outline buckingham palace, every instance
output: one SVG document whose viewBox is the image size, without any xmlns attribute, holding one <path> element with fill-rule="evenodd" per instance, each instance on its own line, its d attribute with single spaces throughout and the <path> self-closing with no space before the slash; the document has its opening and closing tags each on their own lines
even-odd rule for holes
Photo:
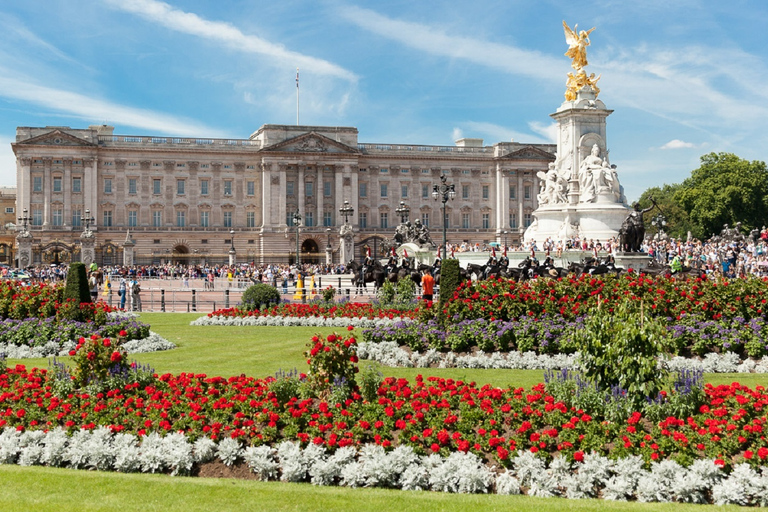
<svg viewBox="0 0 768 512">
<path fill-rule="evenodd" d="M 443 230 L 443 203 L 433 200 L 432 190 L 442 177 L 455 188 L 455 197 L 444 205 L 448 243 L 502 242 L 510 245 L 519 242 L 537 206 L 538 171 L 545 171 L 555 158 L 556 145 L 501 142 L 486 147 L 481 139 L 460 139 L 452 146 L 358 142 L 357 127 L 264 125 L 246 139 L 221 139 L 115 134 L 112 126 L 97 125 L 82 129 L 55 126 L 18 128 L 13 146 L 17 164 L 17 228 L 25 232 L 31 246 L 30 265 L 81 260 L 81 239 L 86 230 L 93 240 L 95 262 L 106 265 L 123 263 L 125 244 L 131 245 L 134 264 L 183 263 L 225 263 L 229 261 L 264 263 L 295 261 L 297 249 L 302 262 L 340 262 L 339 229 L 347 223 L 352 229 L 356 257 L 365 245 L 381 256 L 382 248 L 406 214 L 430 228 L 434 234 Z"/>
</svg>

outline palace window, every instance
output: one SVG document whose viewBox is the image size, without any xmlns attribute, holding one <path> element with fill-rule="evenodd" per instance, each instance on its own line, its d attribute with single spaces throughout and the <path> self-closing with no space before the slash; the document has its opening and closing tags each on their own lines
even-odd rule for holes
<svg viewBox="0 0 768 512">
<path fill-rule="evenodd" d="M 181 179 L 180 179 L 178 180 L 177 181 L 177 195 L 184 195 L 185 193 L 185 180 Z"/>
<path fill-rule="evenodd" d="M 364 198 L 367 197 L 367 183 L 359 183 L 359 196 Z"/>
<path fill-rule="evenodd" d="M 386 212 L 380 212 L 380 228 L 384 229 L 388 228 L 388 213 Z"/>
<path fill-rule="evenodd" d="M 482 216 L 482 228 L 485 229 L 489 229 L 490 227 L 490 217 L 488 213 L 483 213 Z"/>
<path fill-rule="evenodd" d="M 462 213 L 462 228 L 465 229 L 469 229 L 470 227 L 470 214 L 468 213 Z"/>
<path fill-rule="evenodd" d="M 129 210 L 128 213 L 128 226 L 131 227 L 136 227 L 137 225 L 137 211 L 135 210 Z"/>
<path fill-rule="evenodd" d="M 104 193 L 107 194 L 111 194 L 112 192 L 112 179 L 110 178 L 105 178 L 104 181 Z"/>
<path fill-rule="evenodd" d="M 152 226 L 155 227 L 162 227 L 162 211 L 160 210 L 154 210 L 152 213 Z"/>
<path fill-rule="evenodd" d="M 33 178 L 33 192 L 42 192 L 43 186 L 43 181 L 41 176 L 36 176 L 34 177 Z"/>
<path fill-rule="evenodd" d="M 223 192 L 225 196 L 231 196 L 232 194 L 232 180 L 225 180 L 224 183 L 224 192 Z"/>
<path fill-rule="evenodd" d="M 365 229 L 368 227 L 367 224 L 367 213 L 363 212 L 359 213 L 359 217 L 358 221 L 360 229 Z"/>
<path fill-rule="evenodd" d="M 60 177 L 54 177 L 53 180 L 53 192 L 58 192 L 58 193 L 62 192 L 62 178 Z"/>
<path fill-rule="evenodd" d="M 209 193 L 209 180 L 201 180 L 200 183 L 200 194 L 203 195 L 208 195 Z"/>
<path fill-rule="evenodd" d="M 249 212 L 246 212 L 246 227 L 250 228 L 254 228 L 255 226 L 255 212 L 251 211 L 247 211 Z"/>
<path fill-rule="evenodd" d="M 75 193 L 81 193 L 82 191 L 82 178 L 78 177 L 73 177 L 72 182 L 72 192 Z"/>
<path fill-rule="evenodd" d="M 63 222 L 63 210 L 61 209 L 53 209 L 52 212 L 52 222 L 53 226 L 62 226 Z"/>
<path fill-rule="evenodd" d="M 112 226 L 113 218 L 112 211 L 110 210 L 105 210 L 103 213 L 103 220 L 102 225 L 106 227 L 110 227 Z"/>
<path fill-rule="evenodd" d="M 209 227 L 209 211 L 201 211 L 200 214 L 200 226 L 203 227 Z"/>
<path fill-rule="evenodd" d="M 233 227 L 232 226 L 232 212 L 230 211 L 226 211 L 224 212 L 223 213 L 223 226 L 229 228 Z"/>
<path fill-rule="evenodd" d="M 482 199 L 486 200 L 489 199 L 489 186 L 487 185 L 483 185 L 482 188 Z"/>
<path fill-rule="evenodd" d="M 128 181 L 128 193 L 131 195 L 136 195 L 137 193 L 137 179 L 135 178 L 129 178 Z"/>
<path fill-rule="evenodd" d="M 254 196 L 255 194 L 255 181 L 247 181 L 247 195 L 250 196 Z"/>
<path fill-rule="evenodd" d="M 160 195 L 161 193 L 161 185 L 162 181 L 159 179 L 153 179 L 153 194 L 156 195 Z"/>
<path fill-rule="evenodd" d="M 72 221 L 71 225 L 74 227 L 80 227 L 82 224 L 82 211 L 79 209 L 73 209 L 72 212 Z"/>
<path fill-rule="evenodd" d="M 179 210 L 175 213 L 177 213 L 176 226 L 179 227 L 185 227 L 186 223 L 186 212 L 182 210 Z"/>
</svg>

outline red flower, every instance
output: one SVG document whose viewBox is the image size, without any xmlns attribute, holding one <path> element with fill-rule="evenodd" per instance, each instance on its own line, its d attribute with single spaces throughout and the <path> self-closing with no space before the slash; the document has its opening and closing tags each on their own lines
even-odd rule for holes
<svg viewBox="0 0 768 512">
<path fill-rule="evenodd" d="M 115 362 L 120 362 L 122 358 L 122 356 L 119 351 L 114 351 L 116 352 L 113 352 L 110 358 L 112 362 L 117 363 Z"/>
<path fill-rule="evenodd" d="M 584 453 L 581 451 L 575 451 L 573 455 L 574 460 L 578 462 L 583 462 L 584 458 Z"/>
</svg>

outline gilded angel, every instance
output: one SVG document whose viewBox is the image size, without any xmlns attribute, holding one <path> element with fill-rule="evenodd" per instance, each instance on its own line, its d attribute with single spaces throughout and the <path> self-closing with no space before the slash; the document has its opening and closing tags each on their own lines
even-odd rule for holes
<svg viewBox="0 0 768 512">
<path fill-rule="evenodd" d="M 567 23 L 563 20 L 563 24 L 566 41 L 569 45 L 569 50 L 564 54 L 572 59 L 572 68 L 576 70 L 580 70 L 588 64 L 587 60 L 586 47 L 590 45 L 589 34 L 596 29 L 594 27 L 587 31 L 583 30 L 578 32 L 578 24 L 574 25 L 573 30 L 568 27 Z"/>
</svg>

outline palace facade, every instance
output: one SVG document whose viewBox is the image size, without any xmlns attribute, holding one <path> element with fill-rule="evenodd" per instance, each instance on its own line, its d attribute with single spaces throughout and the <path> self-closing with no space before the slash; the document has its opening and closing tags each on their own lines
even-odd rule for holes
<svg viewBox="0 0 768 512">
<path fill-rule="evenodd" d="M 123 245 L 130 232 L 135 264 L 174 262 L 193 263 L 226 263 L 232 250 L 238 261 L 262 263 L 294 261 L 298 246 L 303 262 L 339 261 L 339 230 L 345 219 L 339 210 L 346 200 L 355 211 L 348 219 L 354 231 L 355 255 L 359 258 L 361 247 L 368 245 L 381 255 L 382 242 L 391 238 L 401 219 L 397 212 L 402 202 L 410 209 L 410 221 L 417 219 L 430 228 L 434 243 L 442 242 L 442 203 L 432 199 L 432 191 L 443 173 L 455 188 L 456 198 L 446 204 L 447 241 L 518 243 L 538 204 L 539 180 L 535 174 L 555 159 L 556 145 L 503 142 L 484 147 L 482 139 L 460 139 L 455 146 L 359 143 L 356 127 L 264 125 L 246 139 L 223 139 L 114 135 L 112 126 L 98 125 L 83 129 L 64 127 L 19 127 L 12 147 L 17 159 L 16 212 L 32 236 L 32 261 L 36 264 L 75 261 L 80 257 L 80 236 L 87 224 L 95 236 L 96 261 L 101 264 L 122 264 Z M 296 211 L 303 217 L 297 230 L 292 219 Z"/>
</svg>

